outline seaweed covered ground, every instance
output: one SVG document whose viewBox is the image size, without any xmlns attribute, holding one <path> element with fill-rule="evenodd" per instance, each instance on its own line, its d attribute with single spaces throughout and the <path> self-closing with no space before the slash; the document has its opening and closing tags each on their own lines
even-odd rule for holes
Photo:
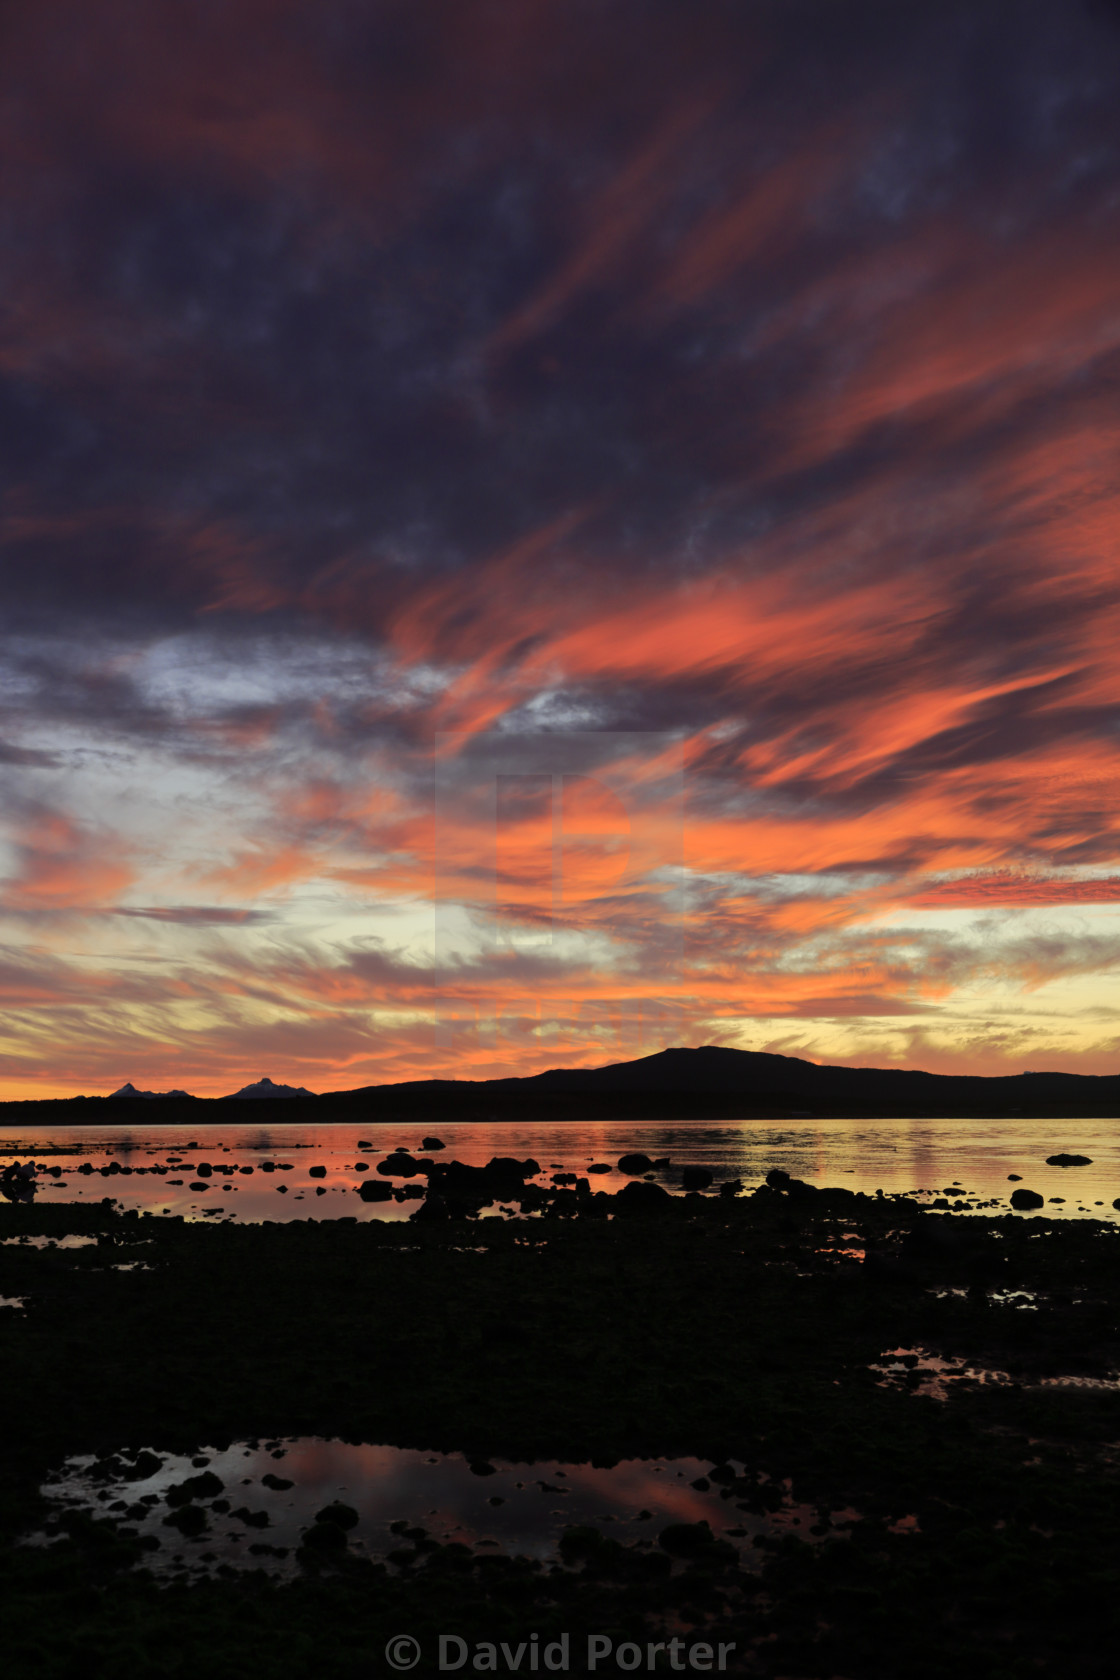
<svg viewBox="0 0 1120 1680">
<path fill-rule="evenodd" d="M 589 1217 L 206 1225 L 74 1206 L 0 1208 L 0 1237 L 94 1235 L 96 1243 L 74 1249 L 7 1241 L 0 1249 L 0 1294 L 25 1305 L 1 1310 L 0 1621 L 5 1676 L 362 1676 L 391 1672 L 385 1644 L 407 1633 L 424 1652 L 412 1673 L 435 1673 L 438 1635 L 453 1632 L 472 1655 L 504 1642 L 523 1668 L 567 1634 L 568 1672 L 585 1672 L 589 1634 L 638 1648 L 642 1668 L 706 1670 L 705 1649 L 734 1644 L 727 1671 L 794 1678 L 1112 1676 L 1120 1659 L 1120 1581 L 1117 1539 L 1120 1392 L 1101 1381 L 1120 1369 L 1120 1234 L 1099 1222 L 929 1213 L 902 1199 L 793 1194 L 788 1186 L 745 1195 L 676 1197 L 615 1218 Z M 791 1497 L 813 1507 L 811 1529 L 769 1537 L 749 1560 L 716 1533 L 690 1528 L 641 1551 L 589 1529 L 572 1530 L 552 1563 L 484 1553 L 411 1531 L 385 1564 L 354 1556 L 331 1522 L 304 1545 L 298 1578 L 283 1582 L 256 1570 L 161 1583 L 127 1520 L 70 1515 L 47 1547 L 16 1544 L 50 1516 L 39 1486 L 68 1455 L 84 1453 L 127 1465 L 142 1448 L 179 1452 L 262 1435 L 322 1436 L 518 1460 L 596 1461 L 689 1454 L 707 1459 L 739 1510 Z M 1006 1372 L 1001 1383 L 960 1380 L 940 1394 L 921 1375 L 927 1351 L 966 1370 Z"/>
</svg>

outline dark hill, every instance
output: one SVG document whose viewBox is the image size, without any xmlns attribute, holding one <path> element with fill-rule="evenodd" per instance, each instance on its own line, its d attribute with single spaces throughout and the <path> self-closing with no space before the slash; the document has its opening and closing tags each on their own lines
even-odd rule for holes
<svg viewBox="0 0 1120 1680">
<path fill-rule="evenodd" d="M 533 1076 L 482 1081 L 433 1080 L 374 1086 L 310 1097 L 255 1101 L 249 1116 L 246 1104 L 228 1099 L 149 1099 L 141 1105 L 125 1099 L 88 1098 L 0 1104 L 0 1125 L 185 1122 L 193 1125 L 222 1119 L 261 1125 L 332 1120 L 474 1120 L 655 1119 L 837 1116 L 993 1116 L 1120 1117 L 1120 1075 L 1092 1076 L 1047 1071 L 1000 1077 L 952 1077 L 911 1070 L 822 1066 L 798 1058 L 711 1046 L 668 1049 L 639 1059 L 592 1069 L 551 1069 Z"/>
</svg>

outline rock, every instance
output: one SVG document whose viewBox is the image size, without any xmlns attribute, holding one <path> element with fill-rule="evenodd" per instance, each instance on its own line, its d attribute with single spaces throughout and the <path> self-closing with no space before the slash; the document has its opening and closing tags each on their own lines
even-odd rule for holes
<svg viewBox="0 0 1120 1680">
<path fill-rule="evenodd" d="M 443 1141 L 437 1137 L 424 1137 L 421 1141 L 421 1148 L 426 1151 L 437 1151 L 445 1148 Z"/>
<path fill-rule="evenodd" d="M 652 1170 L 654 1164 L 651 1158 L 644 1153 L 634 1152 L 622 1156 L 617 1163 L 618 1170 L 627 1175 L 636 1177 Z"/>
<path fill-rule="evenodd" d="M 790 1174 L 780 1169 L 770 1169 L 765 1178 L 765 1183 L 773 1189 L 786 1190 L 792 1182 Z"/>
<path fill-rule="evenodd" d="M 369 1203 L 386 1201 L 393 1198 L 393 1188 L 388 1184 L 374 1180 L 366 1180 L 358 1188 L 358 1194 L 363 1201 Z"/>
<path fill-rule="evenodd" d="M 1024 1210 L 1040 1208 L 1044 1206 L 1044 1198 L 1039 1194 L 1029 1189 L 1022 1188 L 1014 1190 L 1009 1200 L 1013 1209 Z"/>
<path fill-rule="evenodd" d="M 164 1460 L 153 1452 L 144 1448 L 138 1455 L 133 1465 L 123 1471 L 123 1479 L 133 1481 L 144 1480 L 154 1475 L 162 1468 Z"/>
<path fill-rule="evenodd" d="M 363 1173 L 368 1172 L 369 1166 L 367 1162 L 362 1161 L 356 1163 L 353 1170 L 359 1173 Z"/>
<path fill-rule="evenodd" d="M 164 1496 L 167 1504 L 173 1507 L 185 1505 L 191 1500 L 210 1498 L 221 1494 L 224 1485 L 218 1476 L 211 1471 L 206 1471 L 201 1474 L 186 1478 L 183 1482 L 169 1486 Z"/>
<path fill-rule="evenodd" d="M 302 1547 L 308 1551 L 329 1553 L 345 1551 L 347 1546 L 346 1532 L 334 1522 L 325 1521 L 317 1522 L 303 1534 Z"/>
<path fill-rule="evenodd" d="M 204 1162 L 198 1162 L 196 1165 L 196 1175 L 199 1177 L 210 1177 L 213 1173 L 213 1169 L 210 1163 Z"/>
<path fill-rule="evenodd" d="M 332 1523 L 344 1531 L 354 1528 L 359 1523 L 359 1513 L 355 1509 L 340 1502 L 334 1502 L 315 1514 L 315 1523 Z"/>
<path fill-rule="evenodd" d="M 726 1181 L 719 1186 L 719 1193 L 721 1198 L 727 1200 L 733 1199 L 743 1192 L 744 1187 L 741 1179 L 737 1179 Z"/>
<path fill-rule="evenodd" d="M 323 1165 L 316 1165 L 309 1168 L 308 1176 L 312 1178 L 325 1178 L 327 1168 Z"/>
<path fill-rule="evenodd" d="M 195 1537 L 206 1531 L 208 1526 L 206 1512 L 198 1505 L 188 1504 L 178 1509 L 174 1510 L 163 1519 L 163 1525 L 178 1528 L 186 1537 Z"/>
<path fill-rule="evenodd" d="M 1120 1210 L 1120 1197 L 1114 1200 L 1112 1205 L 1115 1210 Z"/>
<path fill-rule="evenodd" d="M 282 1183 L 281 1185 L 277 1186 L 277 1193 L 286 1194 L 288 1187 Z"/>
<path fill-rule="evenodd" d="M 188 1188 L 193 1192 L 199 1193 L 208 1191 L 212 1186 L 207 1182 L 199 1180 L 189 1183 Z"/>
<path fill-rule="evenodd" d="M 376 1165 L 376 1171 L 383 1176 L 410 1178 L 415 1176 L 423 1170 L 423 1165 L 406 1152 L 400 1150 Z"/>
<path fill-rule="evenodd" d="M 708 1551 L 714 1543 L 714 1537 L 708 1523 L 703 1521 L 695 1524 L 685 1523 L 671 1524 L 659 1533 L 659 1544 L 671 1557 L 690 1558 L 699 1556 Z"/>
<path fill-rule="evenodd" d="M 608 1173 L 612 1170 L 608 1163 L 594 1163 L 588 1166 L 587 1171 L 590 1174 L 604 1174 Z"/>
<path fill-rule="evenodd" d="M 655 1215 L 668 1211 L 672 1207 L 673 1197 L 665 1190 L 656 1184 L 635 1180 L 622 1188 L 613 1199 L 614 1213 L 619 1217 Z"/>
<path fill-rule="evenodd" d="M 429 1192 L 428 1196 L 417 1208 L 409 1218 L 413 1221 L 446 1221 L 455 1217 L 450 1204 L 442 1197 Z"/>
<path fill-rule="evenodd" d="M 556 1185 L 560 1186 L 567 1185 L 574 1185 L 577 1181 L 577 1175 L 569 1172 L 561 1172 L 552 1174 L 551 1182 Z"/>
<path fill-rule="evenodd" d="M 496 1467 L 487 1460 L 477 1459 L 470 1462 L 469 1466 L 471 1473 L 477 1476 L 488 1476 L 496 1473 Z"/>
<path fill-rule="evenodd" d="M 1008 1175 L 1008 1182 L 1021 1182 L 1021 1175 L 1011 1173 L 1013 1174 Z"/>
<path fill-rule="evenodd" d="M 1092 1159 L 1084 1155 L 1065 1153 L 1059 1153 L 1046 1158 L 1046 1164 L 1061 1167 L 1080 1166 L 1092 1164 Z"/>
<path fill-rule="evenodd" d="M 294 1484 L 293 1480 L 280 1477 L 271 1471 L 261 1477 L 262 1485 L 274 1491 L 282 1491 L 291 1488 Z"/>
<path fill-rule="evenodd" d="M 262 1528 L 270 1525 L 270 1518 L 268 1512 L 264 1510 L 253 1512 L 244 1506 L 232 1512 L 233 1518 L 240 1521 L 249 1527 Z"/>
<path fill-rule="evenodd" d="M 710 1187 L 713 1182 L 713 1173 L 707 1169 L 699 1166 L 687 1166 L 682 1170 L 681 1185 L 687 1191 L 698 1191 Z"/>
</svg>

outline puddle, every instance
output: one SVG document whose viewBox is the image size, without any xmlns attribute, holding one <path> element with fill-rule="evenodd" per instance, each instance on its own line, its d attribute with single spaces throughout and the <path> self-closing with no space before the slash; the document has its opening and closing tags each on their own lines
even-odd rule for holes
<svg viewBox="0 0 1120 1680">
<path fill-rule="evenodd" d="M 1063 1376 L 1024 1378 L 1003 1370 L 971 1365 L 959 1360 L 947 1360 L 923 1348 L 899 1348 L 885 1353 L 870 1369 L 880 1374 L 880 1386 L 898 1388 L 944 1400 L 956 1388 L 982 1386 L 1120 1391 L 1120 1377 L 1099 1378 L 1076 1376 Z"/>
<path fill-rule="evenodd" d="M 350 1507 L 349 1552 L 392 1563 L 392 1553 L 423 1537 L 547 1561 L 557 1561 L 562 1532 L 573 1525 L 592 1525 L 625 1544 L 652 1547 L 668 1524 L 707 1521 L 716 1537 L 730 1540 L 753 1568 L 762 1549 L 787 1532 L 812 1540 L 844 1537 L 859 1513 L 837 1510 L 822 1521 L 816 1507 L 793 1501 L 789 1486 L 747 1473 L 739 1462 L 717 1467 L 696 1458 L 624 1461 L 608 1468 L 586 1464 L 486 1462 L 396 1447 L 303 1438 L 243 1442 L 186 1456 L 151 1453 L 71 1457 L 41 1491 L 57 1508 L 45 1531 L 24 1538 L 27 1544 L 44 1545 L 64 1531 L 65 1514 L 80 1511 L 113 1518 L 147 1547 L 144 1565 L 157 1575 L 206 1574 L 218 1568 L 261 1568 L 280 1576 L 298 1573 L 297 1548 L 319 1512 L 336 1503 Z"/>
<path fill-rule="evenodd" d="M 7 1308 L 15 1310 L 21 1310 L 25 1307 L 26 1301 L 26 1297 L 12 1297 L 0 1296 L 0 1309 Z"/>
<path fill-rule="evenodd" d="M 97 1237 L 72 1234 L 67 1234 L 57 1239 L 41 1235 L 35 1236 L 25 1235 L 0 1239 L 0 1246 L 23 1246 L 41 1249 L 51 1248 L 72 1249 L 96 1245 Z"/>
</svg>

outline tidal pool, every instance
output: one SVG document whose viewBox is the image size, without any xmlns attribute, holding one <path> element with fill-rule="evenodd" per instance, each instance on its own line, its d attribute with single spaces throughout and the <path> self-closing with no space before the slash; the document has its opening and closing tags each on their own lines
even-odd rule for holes
<svg viewBox="0 0 1120 1680">
<path fill-rule="evenodd" d="M 188 1456 L 143 1451 L 69 1459 L 41 1490 L 56 1509 L 45 1530 L 26 1539 L 41 1546 L 63 1531 L 68 1512 L 110 1517 L 148 1546 L 144 1566 L 160 1576 L 209 1573 L 221 1568 L 259 1568 L 286 1576 L 299 1570 L 295 1553 L 325 1507 L 349 1507 L 349 1551 L 373 1560 L 388 1560 L 404 1546 L 427 1539 L 555 1562 L 564 1529 L 588 1524 L 623 1543 L 652 1548 L 670 1524 L 707 1522 L 716 1538 L 730 1540 L 749 1562 L 772 1536 L 799 1531 L 804 1538 L 842 1537 L 856 1512 L 835 1512 L 822 1524 L 814 1507 L 793 1502 L 788 1488 L 746 1471 L 739 1461 L 718 1467 L 697 1458 L 630 1460 L 608 1466 L 554 1462 L 518 1463 L 314 1438 L 275 1438 L 202 1449 Z"/>
</svg>

